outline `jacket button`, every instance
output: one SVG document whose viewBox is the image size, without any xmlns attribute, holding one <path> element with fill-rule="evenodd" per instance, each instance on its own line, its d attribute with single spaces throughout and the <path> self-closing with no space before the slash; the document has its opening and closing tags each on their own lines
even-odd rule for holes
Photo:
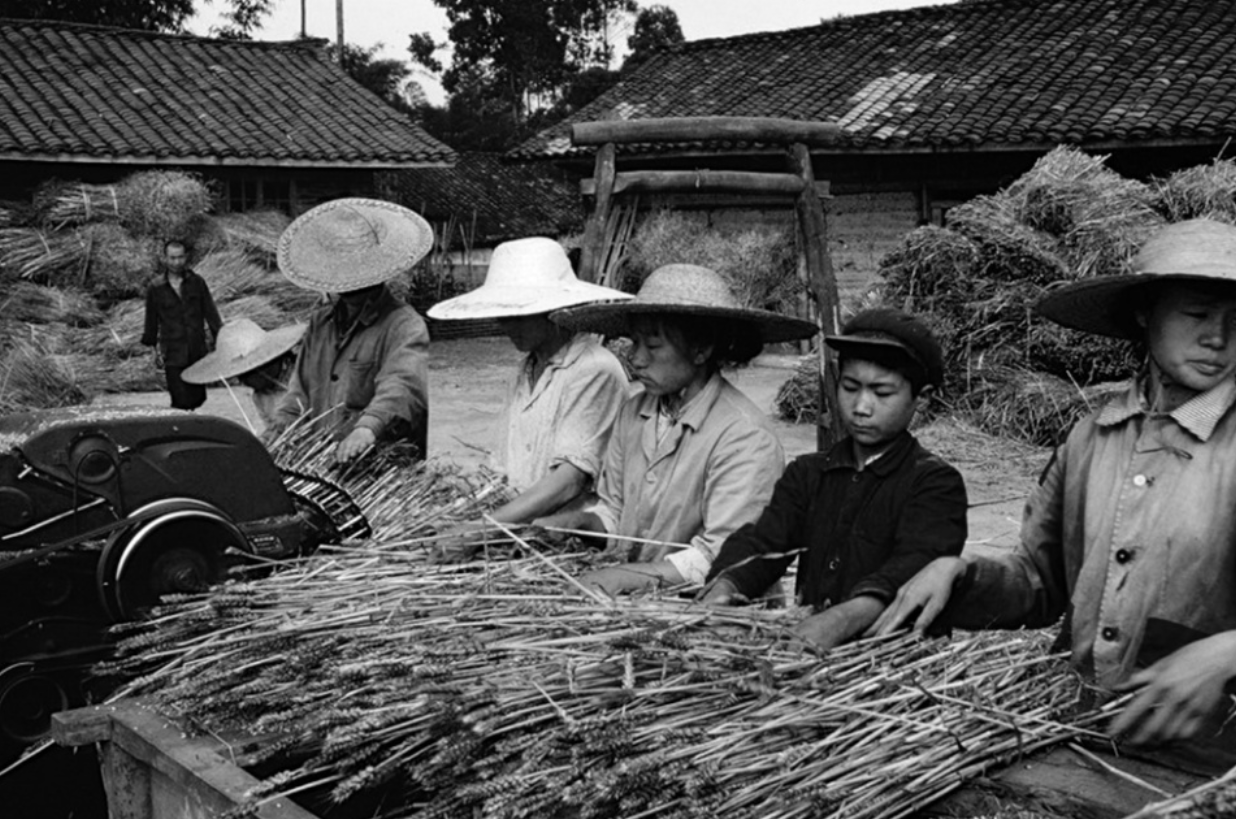
<svg viewBox="0 0 1236 819">
<path fill-rule="evenodd" d="M 826 565 L 829 571 L 836 571 L 839 566 L 839 560 L 834 558 Z"/>
<path fill-rule="evenodd" d="M 1137 474 L 1133 479 L 1133 484 L 1138 487 L 1142 487 L 1146 486 L 1148 482 L 1146 476 L 1142 474 Z"/>
<path fill-rule="evenodd" d="M 1133 556 L 1133 552 L 1128 549 L 1121 548 L 1116 552 L 1115 557 L 1116 561 L 1121 564 L 1125 564 L 1132 560 Z"/>
<path fill-rule="evenodd" d="M 338 381 L 338 377 L 339 378 L 337 374 L 332 374 L 330 379 L 333 383 L 334 382 Z"/>
<path fill-rule="evenodd" d="M 1102 638 L 1107 641 L 1114 641 L 1117 639 L 1119 632 L 1117 628 L 1109 626 L 1102 629 L 1101 634 Z"/>
</svg>

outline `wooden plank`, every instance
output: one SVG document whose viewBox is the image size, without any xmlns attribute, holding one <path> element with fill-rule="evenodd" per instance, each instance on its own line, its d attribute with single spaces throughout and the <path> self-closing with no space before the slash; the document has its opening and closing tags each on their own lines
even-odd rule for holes
<svg viewBox="0 0 1236 819">
<path fill-rule="evenodd" d="M 161 819 L 165 816 L 214 817 L 241 805 L 260 781 L 218 753 L 214 740 L 189 737 L 174 723 L 138 702 L 123 700 L 113 704 L 95 707 L 111 717 L 111 739 L 104 746 L 118 777 L 108 784 L 109 800 L 114 787 L 133 780 L 135 767 L 149 775 L 146 799 L 151 799 L 152 810 L 162 811 L 145 816 L 140 813 L 122 814 L 113 819 Z M 263 819 L 316 819 L 311 813 L 286 799 L 278 799 L 262 805 L 249 815 Z M 138 797 L 126 796 L 126 803 L 137 803 Z"/>
<path fill-rule="evenodd" d="M 73 747 L 107 741 L 111 738 L 111 729 L 112 725 L 111 712 L 102 706 L 94 706 L 51 714 L 51 736 L 56 743 L 65 747 Z"/>
<path fill-rule="evenodd" d="M 769 196 L 790 197 L 799 195 L 804 187 L 800 177 L 791 174 L 701 170 L 697 171 L 637 171 L 616 173 L 612 194 L 642 193 L 698 192 L 702 194 L 721 192 Z M 581 185 L 581 191 L 585 196 L 590 195 L 597 189 L 593 180 L 585 180 Z"/>
<path fill-rule="evenodd" d="M 804 143 L 796 143 L 787 151 L 790 168 L 804 181 L 804 187 L 795 204 L 809 284 L 815 298 L 818 322 L 823 335 L 838 333 L 840 301 L 829 252 L 827 219 L 820 199 L 815 193 L 815 181 L 809 151 Z M 821 337 L 819 341 L 820 359 L 820 416 L 817 428 L 817 446 L 820 451 L 826 451 L 844 435 L 836 387 L 838 379 L 834 362 Z"/>
<path fill-rule="evenodd" d="M 105 792 L 109 819 L 160 819 L 154 811 L 151 794 L 151 771 L 149 767 L 139 762 L 121 748 L 109 742 L 101 747 L 99 754 L 100 770 Z"/>
<path fill-rule="evenodd" d="M 798 143 L 816 147 L 836 145 L 841 132 L 840 125 L 829 122 L 812 122 L 779 118 L 751 117 L 676 117 L 629 120 L 606 120 L 574 124 L 572 128 L 572 143 L 578 146 L 665 142 L 730 141 L 761 142 L 780 144 Z"/>
<path fill-rule="evenodd" d="M 611 143 L 602 146 L 597 153 L 594 169 L 594 176 L 596 196 L 593 209 L 585 225 L 585 232 L 581 248 L 580 265 L 576 275 L 583 281 L 595 283 L 599 273 L 599 268 L 605 252 L 604 245 L 607 225 L 610 213 L 616 172 L 616 147 Z"/>
</svg>

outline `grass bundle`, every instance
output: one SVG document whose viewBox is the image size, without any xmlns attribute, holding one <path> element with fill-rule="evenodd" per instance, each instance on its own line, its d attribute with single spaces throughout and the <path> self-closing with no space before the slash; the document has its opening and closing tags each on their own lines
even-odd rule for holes
<svg viewBox="0 0 1236 819">
<path fill-rule="evenodd" d="M 819 417 L 820 373 L 820 365 L 818 356 L 806 356 L 799 361 L 792 376 L 784 382 L 778 390 L 775 401 L 778 417 L 793 423 L 816 423 Z"/>
<path fill-rule="evenodd" d="M 84 276 L 87 257 L 87 246 L 75 231 L 59 232 L 48 232 L 36 228 L 20 227 L 0 228 L 0 268 L 12 275 L 42 283 L 79 283 Z"/>
<path fill-rule="evenodd" d="M 1045 745 L 1086 735 L 1106 711 L 1079 712 L 1083 685 L 1048 648 L 1052 635 L 1038 632 L 990 633 L 937 642 L 902 636 L 843 646 L 820 659 L 786 638 L 799 613 L 745 608 L 710 609 L 671 597 L 642 597 L 621 605 L 593 599 L 569 579 L 594 562 L 589 556 L 543 554 L 453 566 L 428 566 L 413 541 L 324 548 L 319 554 L 269 576 L 169 602 L 121 640 L 121 670 L 139 676 L 127 689 L 204 732 L 239 730 L 260 737 L 256 754 L 267 775 L 253 803 L 300 794 L 322 794 L 312 809 L 329 817 L 334 806 L 365 805 L 366 817 L 686 816 L 891 818 L 905 816 L 985 771 Z"/>
<path fill-rule="evenodd" d="M 176 171 L 151 170 L 133 174 L 125 178 L 118 186 L 120 221 L 132 234 L 162 240 L 191 238 L 196 220 L 213 208 L 213 197 L 209 188 L 197 175 Z"/>
<path fill-rule="evenodd" d="M 121 217 L 121 200 L 116 185 L 100 185 L 75 182 L 67 183 L 53 182 L 37 190 L 33 201 L 44 223 L 53 230 L 58 230 L 68 225 L 75 225 L 98 221 L 115 221 Z"/>
<path fill-rule="evenodd" d="M 222 320 L 226 322 L 241 318 L 249 318 L 265 330 L 271 330 L 292 322 L 294 318 L 283 312 L 272 299 L 263 295 L 250 295 L 217 304 Z"/>
<path fill-rule="evenodd" d="M 53 333 L 41 333 L 14 340 L 0 359 L 0 400 L 12 407 L 22 409 L 43 409 L 83 404 L 89 399 L 87 382 L 92 373 L 87 363 L 62 352 L 59 338 Z"/>
<path fill-rule="evenodd" d="M 51 324 L 55 323 L 83 327 L 95 326 L 104 322 L 106 315 L 87 292 L 70 288 L 52 288 L 26 281 L 18 281 L 9 285 L 0 297 L 0 321 L 23 322 L 37 324 Z"/>
<path fill-rule="evenodd" d="M 999 436 L 1020 439 L 1036 445 L 1050 447 L 1060 444 L 1076 422 L 1128 387 L 1127 382 L 1106 383 L 1082 387 L 1051 375 L 1019 367 L 997 366 L 981 371 L 976 388 L 954 404 L 954 410 L 987 432 Z"/>
<path fill-rule="evenodd" d="M 1183 169 L 1153 183 L 1159 209 L 1170 223 L 1195 218 L 1208 218 L 1229 223 L 1236 223 L 1236 163 L 1228 159 L 1217 159 L 1208 165 L 1201 165 Z"/>
<path fill-rule="evenodd" d="M 261 210 L 223 214 L 213 217 L 214 227 L 225 248 L 241 250 L 255 255 L 269 267 L 273 265 L 277 252 L 278 241 L 284 230 L 290 225 L 291 219 L 283 212 L 272 210 Z"/>
<path fill-rule="evenodd" d="M 727 280 L 739 301 L 744 305 L 794 315 L 801 314 L 806 291 L 797 274 L 797 253 L 792 236 L 788 231 L 770 226 L 758 229 L 708 225 L 701 219 L 676 211 L 661 209 L 652 213 L 636 228 L 627 245 L 628 253 L 623 288 L 634 292 L 647 275 L 662 265 L 687 261 L 713 269 Z"/>
<path fill-rule="evenodd" d="M 87 249 L 88 259 L 84 283 L 99 299 L 109 302 L 142 296 L 149 284 L 156 277 L 158 253 L 162 250 L 155 241 L 147 238 L 136 238 L 115 222 L 101 222 L 82 226 L 77 231 Z"/>
<path fill-rule="evenodd" d="M 194 265 L 194 269 L 206 282 L 218 304 L 244 296 L 258 294 L 267 294 L 277 286 L 275 279 L 286 281 L 282 276 L 255 262 L 248 252 L 242 248 L 224 247 L 205 254 Z"/>
</svg>

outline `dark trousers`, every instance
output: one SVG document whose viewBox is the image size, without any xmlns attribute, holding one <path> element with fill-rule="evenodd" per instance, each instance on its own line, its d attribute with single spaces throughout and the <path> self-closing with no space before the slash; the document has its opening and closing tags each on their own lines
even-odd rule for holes
<svg viewBox="0 0 1236 819">
<path fill-rule="evenodd" d="M 207 395 L 205 385 L 189 384 L 182 380 L 181 375 L 185 367 L 179 367 L 165 366 L 165 373 L 167 388 L 171 398 L 171 407 L 190 411 L 196 409 L 204 404 Z"/>
</svg>

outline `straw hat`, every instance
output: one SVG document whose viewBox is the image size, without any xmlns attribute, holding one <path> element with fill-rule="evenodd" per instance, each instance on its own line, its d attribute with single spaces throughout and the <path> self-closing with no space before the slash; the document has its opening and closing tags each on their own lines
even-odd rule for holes
<svg viewBox="0 0 1236 819">
<path fill-rule="evenodd" d="M 389 202 L 362 198 L 342 198 L 319 205 L 298 217 L 281 234 L 277 249 L 278 267 L 288 279 L 301 287 L 327 293 L 350 292 L 381 283 L 409 270 L 429 252 L 433 243 L 433 229 L 422 217 L 410 210 Z"/>
<path fill-rule="evenodd" d="M 633 300 L 587 305 L 560 310 L 551 316 L 552 320 L 571 329 L 601 333 L 607 335 L 630 335 L 630 318 L 639 315 L 664 315 L 707 316 L 745 324 L 753 330 L 761 343 L 773 343 L 810 337 L 818 331 L 813 322 L 767 311 L 742 307 L 722 276 L 709 268 L 687 264 L 671 264 L 656 269 L 648 276 Z"/>
<path fill-rule="evenodd" d="M 1050 320 L 1067 327 L 1107 336 L 1138 340 L 1143 335 L 1135 321 L 1134 310 L 1138 305 L 1137 294 L 1140 289 L 1158 282 L 1175 282 L 1200 284 L 1231 283 L 1236 292 L 1236 227 L 1207 219 L 1194 219 L 1168 225 L 1155 232 L 1143 246 L 1133 261 L 1131 274 L 1106 276 L 1069 283 L 1046 294 L 1036 303 L 1036 312 Z"/>
<path fill-rule="evenodd" d="M 555 240 L 542 237 L 530 237 L 500 244 L 495 249 L 483 284 L 471 292 L 440 302 L 429 309 L 427 315 L 434 319 L 486 319 L 525 316 L 548 313 L 558 309 L 603 300 L 630 299 L 631 295 L 621 291 L 580 281 L 576 277 L 566 252 Z"/>
<path fill-rule="evenodd" d="M 216 349 L 184 370 L 181 376 L 185 382 L 196 384 L 208 384 L 223 379 L 240 375 L 263 365 L 292 350 L 305 333 L 307 325 L 301 324 L 289 325 L 267 332 L 250 319 L 238 318 L 225 323 L 220 329 L 216 343 Z"/>
</svg>

